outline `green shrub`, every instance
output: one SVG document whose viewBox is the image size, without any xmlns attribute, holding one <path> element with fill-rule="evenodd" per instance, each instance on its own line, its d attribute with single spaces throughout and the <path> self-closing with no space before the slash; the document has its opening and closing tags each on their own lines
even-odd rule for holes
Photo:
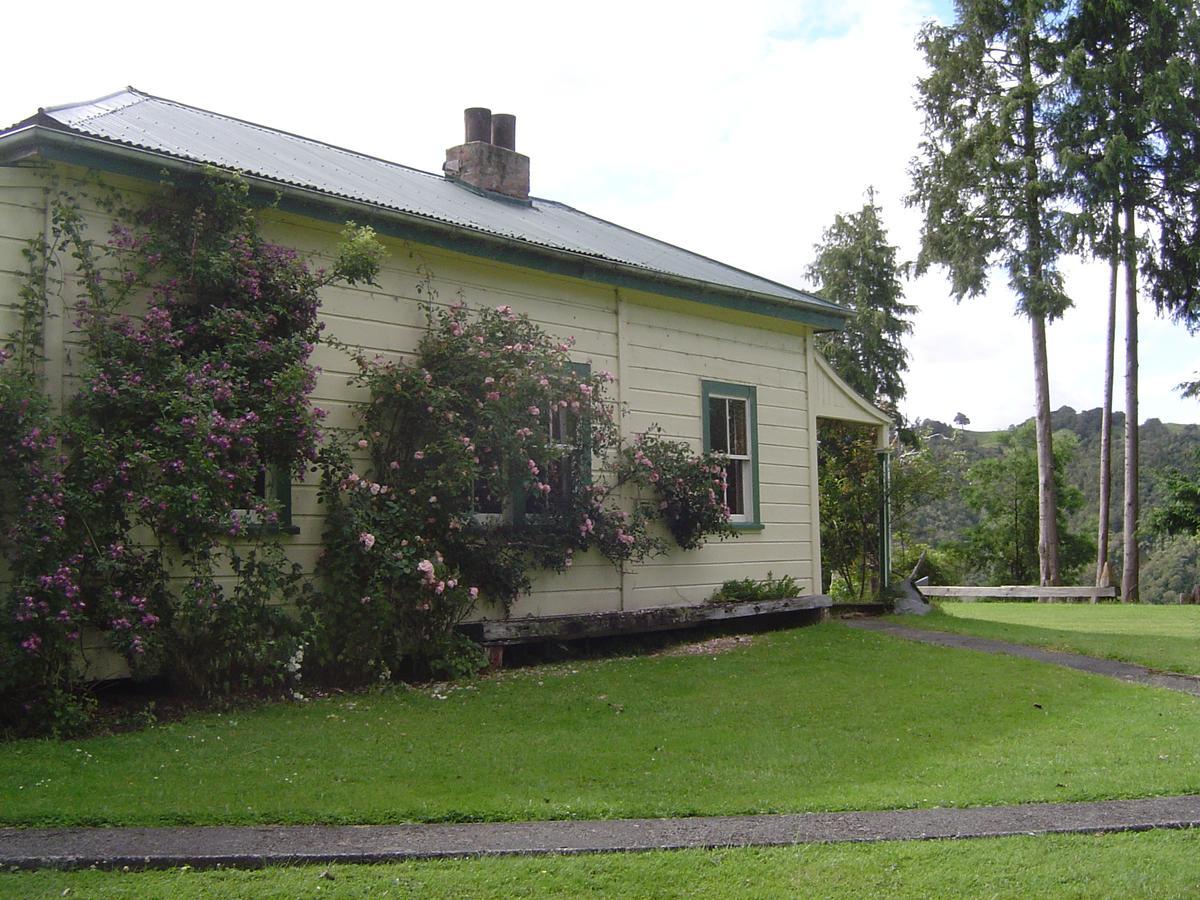
<svg viewBox="0 0 1200 900">
<path fill-rule="evenodd" d="M 791 575 L 784 575 L 777 579 L 769 572 L 766 578 L 761 580 L 747 579 L 726 581 L 710 598 L 710 602 L 718 603 L 748 601 L 750 602 L 777 599 L 783 599 L 801 596 L 800 586 Z"/>
</svg>

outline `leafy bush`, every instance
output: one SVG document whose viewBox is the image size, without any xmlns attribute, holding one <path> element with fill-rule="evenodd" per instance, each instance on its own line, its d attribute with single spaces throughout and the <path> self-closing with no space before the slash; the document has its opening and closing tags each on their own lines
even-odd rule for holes
<svg viewBox="0 0 1200 900">
<path fill-rule="evenodd" d="M 938 585 L 965 585 L 968 570 L 966 562 L 961 558 L 961 551 L 956 545 L 950 544 L 935 548 L 926 544 L 914 543 L 905 546 L 896 553 L 894 568 L 902 578 L 908 578 L 924 553 L 925 558 L 917 577 L 928 577 L 931 584 Z"/>
<path fill-rule="evenodd" d="M 648 530 L 650 521 L 663 513 L 658 502 L 630 500 L 628 490 L 671 478 L 668 488 L 690 518 L 678 531 L 683 546 L 698 546 L 705 534 L 728 532 L 728 515 L 720 503 L 684 505 L 696 484 L 714 485 L 713 464 L 688 455 L 686 446 L 652 440 L 622 451 L 615 405 L 604 397 L 611 374 L 586 370 L 569 360 L 570 341 L 558 341 L 506 305 L 469 312 L 462 304 L 435 310 L 431 301 L 426 307 L 429 326 L 411 363 L 356 357 L 366 398 L 356 409 L 361 428 L 323 450 L 321 499 L 326 509 L 325 552 L 318 567 L 325 585 L 304 607 L 317 661 L 328 678 L 370 680 L 401 670 L 437 675 L 464 668 L 476 657 L 466 650 L 454 628 L 482 601 L 505 609 L 530 586 L 533 571 L 569 569 L 577 554 L 594 549 L 617 565 L 665 553 L 666 543 Z M 368 459 L 363 475 L 354 468 L 356 457 Z"/>
<path fill-rule="evenodd" d="M 776 580 L 770 571 L 766 578 L 761 580 L 750 579 L 732 580 L 726 581 L 713 595 L 709 601 L 714 603 L 741 602 L 754 602 L 767 600 L 792 598 L 801 596 L 800 586 L 791 575 L 784 575 Z"/>
<path fill-rule="evenodd" d="M 79 197 L 62 191 L 53 199 L 50 239 L 37 238 L 26 248 L 30 274 L 21 292 L 21 324 L 0 363 L 0 511 L 12 589 L 3 596 L 0 702 L 9 728 L 67 730 L 80 722 L 83 632 L 97 629 L 138 675 L 162 669 L 190 693 L 211 697 L 242 688 L 278 685 L 299 643 L 278 605 L 293 599 L 298 580 L 270 532 L 279 511 L 256 493 L 258 474 L 269 466 L 298 475 L 316 457 L 321 413 L 307 402 L 316 373 L 307 360 L 320 333 L 318 289 L 332 281 L 370 278 L 380 251 L 369 230 L 350 228 L 333 270 L 313 273 L 295 252 L 261 238 L 244 181 L 215 172 L 191 185 L 170 186 L 140 211 L 125 209 L 118 194 L 100 191 L 89 198 L 116 219 L 104 246 L 88 237 Z M 38 352 L 48 290 L 63 290 L 83 338 L 79 391 L 53 416 L 41 396 Z M 50 277 L 64 256 L 73 259 L 72 274 Z M 252 535 L 249 517 L 267 526 Z"/>
<path fill-rule="evenodd" d="M 650 489 L 657 496 L 657 504 L 651 506 L 650 513 L 661 517 L 678 545 L 685 550 L 699 548 L 708 537 L 728 538 L 738 535 L 730 522 L 730 512 L 724 501 L 726 486 L 725 459 L 717 454 L 695 455 L 687 444 L 663 439 L 659 428 L 637 437 L 633 446 L 621 449 L 618 465 L 621 480 Z"/>
</svg>

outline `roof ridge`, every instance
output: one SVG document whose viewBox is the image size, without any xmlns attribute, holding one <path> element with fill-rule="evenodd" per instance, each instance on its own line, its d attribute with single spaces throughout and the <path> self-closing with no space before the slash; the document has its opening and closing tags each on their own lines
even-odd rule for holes
<svg viewBox="0 0 1200 900">
<path fill-rule="evenodd" d="M 80 119 L 69 127 L 91 121 L 102 116 L 124 109 L 151 98 L 150 96 L 130 86 L 124 89 L 91 100 L 81 101 L 39 109 L 39 112 L 48 115 L 70 109 L 96 105 L 127 94 L 133 95 L 129 101 L 114 108 L 101 110 Z"/>
</svg>

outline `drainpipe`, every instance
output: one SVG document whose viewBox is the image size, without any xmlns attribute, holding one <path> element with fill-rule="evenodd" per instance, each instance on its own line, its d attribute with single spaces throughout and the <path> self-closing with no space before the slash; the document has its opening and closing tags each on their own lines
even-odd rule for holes
<svg viewBox="0 0 1200 900">
<path fill-rule="evenodd" d="M 892 561 L 891 508 L 891 469 L 892 453 L 887 425 L 880 428 L 879 446 L 876 451 L 879 462 L 879 470 L 881 489 L 879 516 L 879 583 L 881 597 L 890 584 Z"/>
</svg>

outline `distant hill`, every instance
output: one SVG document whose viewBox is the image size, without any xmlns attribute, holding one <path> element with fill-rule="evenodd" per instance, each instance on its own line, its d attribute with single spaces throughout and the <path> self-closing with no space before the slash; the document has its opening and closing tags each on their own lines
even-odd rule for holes
<svg viewBox="0 0 1200 900">
<path fill-rule="evenodd" d="M 1139 497 L 1142 521 L 1159 500 L 1162 473 L 1171 467 L 1194 471 L 1200 446 L 1200 425 L 1167 423 L 1152 418 L 1141 425 Z M 1077 449 L 1067 472 L 1067 480 L 1082 490 L 1085 500 L 1083 507 L 1071 516 L 1070 527 L 1094 537 L 1098 526 L 1099 490 L 1098 482 L 1101 412 L 1099 408 L 1079 412 L 1066 405 L 1052 413 L 1052 424 L 1056 435 L 1067 431 L 1077 439 Z M 972 463 L 999 453 L 998 440 L 1003 431 L 971 431 L 934 420 L 923 420 L 918 427 L 927 433 L 934 455 L 944 462 L 950 478 L 961 478 Z M 913 540 L 935 546 L 959 539 L 975 522 L 975 515 L 963 504 L 960 492 L 952 490 L 947 498 L 933 502 L 913 513 L 904 526 Z M 1112 547 L 1118 552 L 1123 518 L 1123 452 L 1125 416 L 1115 412 L 1113 434 L 1113 482 L 1110 512 L 1112 532 L 1117 538 Z M 1151 557 L 1156 549 L 1149 540 L 1142 541 Z"/>
</svg>

